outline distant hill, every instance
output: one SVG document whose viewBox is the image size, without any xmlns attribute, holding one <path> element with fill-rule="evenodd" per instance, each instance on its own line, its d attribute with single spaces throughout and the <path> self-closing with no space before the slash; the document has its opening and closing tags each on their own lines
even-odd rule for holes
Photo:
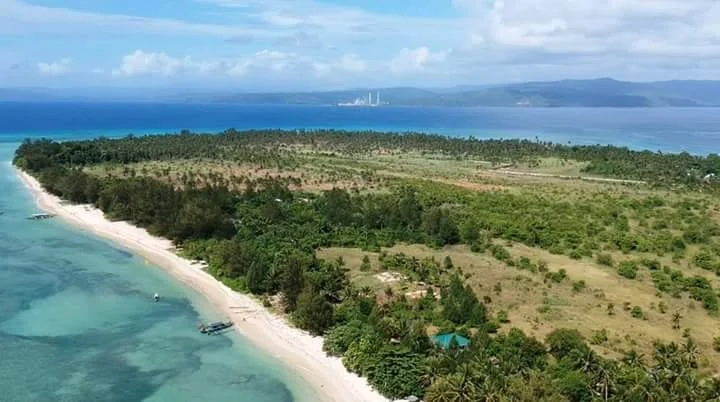
<svg viewBox="0 0 720 402">
<path fill-rule="evenodd" d="M 532 82 L 480 87 L 471 87 L 465 86 L 443 89 L 396 88 L 374 89 L 361 89 L 341 91 L 296 93 L 259 93 L 239 94 L 208 98 L 207 101 L 229 103 L 304 104 L 313 105 L 334 105 L 341 102 L 349 102 L 359 97 L 367 97 L 368 91 L 372 91 L 374 97 L 376 91 L 380 91 L 382 100 L 392 105 L 407 106 L 449 106 L 470 107 L 474 106 L 577 107 L 687 107 L 720 106 L 720 81 L 673 81 L 640 83 L 619 81 L 607 78 L 589 80 L 567 80 L 547 82 Z"/>
<path fill-rule="evenodd" d="M 128 89 L 107 91 L 99 90 L 76 90 L 71 94 L 63 90 L 35 89 L 0 89 L 0 101 L 65 100 L 93 99 L 97 100 L 249 104 L 301 105 L 336 105 L 340 103 L 352 102 L 357 98 L 366 98 L 371 91 L 375 103 L 376 92 L 380 92 L 382 103 L 400 106 L 434 106 L 467 107 L 493 106 L 500 107 L 703 107 L 720 106 L 720 81 L 690 81 L 628 82 L 605 78 L 588 80 L 570 80 L 520 83 L 484 86 L 458 86 L 450 88 L 428 89 L 409 87 L 383 88 L 359 88 L 346 90 L 303 92 L 234 93 L 227 90 L 222 92 L 211 90 L 202 91 L 175 89 L 153 90 Z"/>
</svg>

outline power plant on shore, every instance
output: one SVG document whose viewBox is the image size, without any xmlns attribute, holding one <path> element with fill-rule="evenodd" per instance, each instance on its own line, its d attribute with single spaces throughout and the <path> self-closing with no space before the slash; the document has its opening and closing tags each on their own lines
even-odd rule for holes
<svg viewBox="0 0 720 402">
<path fill-rule="evenodd" d="M 338 103 L 338 106 L 355 106 L 372 107 L 376 107 L 382 105 L 380 98 L 380 91 L 376 92 L 376 98 L 374 104 L 373 101 L 372 93 L 371 90 L 368 94 L 367 98 L 363 97 L 356 98 L 353 102 L 344 102 Z"/>
</svg>

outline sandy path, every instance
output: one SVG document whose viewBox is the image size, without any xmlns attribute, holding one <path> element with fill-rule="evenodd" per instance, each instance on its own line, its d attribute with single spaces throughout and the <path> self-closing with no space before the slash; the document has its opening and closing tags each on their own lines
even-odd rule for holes
<svg viewBox="0 0 720 402">
<path fill-rule="evenodd" d="M 388 401 L 369 386 L 366 380 L 346 370 L 339 358 L 329 357 L 322 351 L 322 338 L 312 336 L 305 332 L 292 327 L 282 318 L 272 314 L 251 297 L 235 292 L 189 261 L 175 254 L 173 245 L 169 240 L 152 236 L 145 230 L 124 222 L 112 222 L 104 218 L 102 211 L 87 205 L 73 205 L 64 203 L 57 197 L 45 192 L 37 180 L 25 173 L 16 169 L 21 181 L 33 194 L 39 207 L 45 211 L 53 214 L 73 225 L 115 242 L 144 257 L 154 264 L 162 268 L 175 278 L 187 284 L 203 295 L 235 323 L 235 328 L 252 342 L 280 359 L 289 367 L 301 375 L 314 389 L 320 401 L 359 402 Z"/>
<path fill-rule="evenodd" d="M 498 169 L 488 171 L 493 173 L 516 176 L 525 176 L 545 178 L 555 178 L 569 180 L 578 180 L 610 183 L 640 185 L 646 185 L 648 182 L 637 180 L 608 178 L 588 176 L 574 176 L 554 174 L 545 173 L 525 172 Z"/>
</svg>

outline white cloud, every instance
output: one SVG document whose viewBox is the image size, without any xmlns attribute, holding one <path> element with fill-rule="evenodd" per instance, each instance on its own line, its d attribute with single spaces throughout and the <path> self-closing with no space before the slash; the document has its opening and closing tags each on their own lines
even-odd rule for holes
<svg viewBox="0 0 720 402">
<path fill-rule="evenodd" d="M 556 0 L 552 1 L 536 0 L 495 0 L 489 9 L 485 0 L 455 0 L 455 4 L 468 15 L 467 21 L 468 37 L 473 38 L 475 43 L 498 52 L 508 52 L 534 50 L 549 54 L 599 54 L 615 56 L 632 56 L 657 55 L 665 49 L 669 54 L 680 56 L 715 56 L 720 50 L 720 38 L 717 27 L 720 22 L 720 3 L 715 0 Z"/>
<path fill-rule="evenodd" d="M 336 63 L 336 67 L 343 71 L 351 72 L 356 73 L 364 72 L 368 67 L 367 63 L 358 56 L 354 54 L 347 54 L 342 57 L 338 63 Z"/>
<path fill-rule="evenodd" d="M 393 58 L 390 63 L 390 70 L 394 73 L 402 73 L 422 71 L 431 65 L 444 62 L 450 52 L 449 50 L 445 51 L 432 52 L 428 47 L 421 47 L 414 49 L 403 48 L 398 55 Z"/>
<path fill-rule="evenodd" d="M 344 75 L 348 74 L 360 74 L 366 72 L 369 67 L 367 62 L 355 54 L 344 54 L 339 60 L 331 61 L 318 61 L 313 63 L 313 67 L 315 71 L 316 75 L 323 77 L 330 76 L 336 74 L 340 74 Z"/>
<path fill-rule="evenodd" d="M 37 64 L 37 67 L 40 74 L 45 75 L 53 76 L 62 75 L 67 73 L 71 71 L 71 60 L 67 58 L 60 59 L 62 60 L 47 63 L 43 62 Z"/>
<path fill-rule="evenodd" d="M 266 49 L 242 57 L 232 58 L 201 60 L 195 59 L 189 56 L 179 57 L 174 57 L 164 52 L 149 52 L 142 50 L 137 50 L 122 57 L 120 65 L 111 71 L 114 77 L 129 77 L 147 75 L 166 77 L 185 74 L 187 75 L 210 76 L 224 75 L 229 77 L 262 76 L 266 77 L 275 76 L 289 78 L 298 78 L 297 73 L 313 73 L 319 76 L 325 76 L 348 73 L 361 73 L 367 70 L 367 63 L 356 54 L 347 54 L 336 60 L 324 60 L 296 54 Z"/>
<path fill-rule="evenodd" d="M 163 52 L 148 52 L 141 50 L 137 50 L 130 54 L 123 56 L 119 67 L 112 70 L 111 75 L 115 77 L 126 77 L 142 75 L 157 75 L 167 77 L 185 73 L 204 73 L 213 72 L 222 69 L 223 65 L 223 61 L 197 61 L 188 56 L 180 58 L 173 57 Z"/>
</svg>

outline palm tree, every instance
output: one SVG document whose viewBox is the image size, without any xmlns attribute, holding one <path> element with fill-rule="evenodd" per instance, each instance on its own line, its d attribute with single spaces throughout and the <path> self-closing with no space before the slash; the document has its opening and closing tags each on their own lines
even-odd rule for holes
<svg viewBox="0 0 720 402">
<path fill-rule="evenodd" d="M 673 325 L 673 329 L 680 329 L 680 321 L 682 318 L 682 317 L 679 311 L 677 311 L 673 314 L 672 319 Z"/>
<path fill-rule="evenodd" d="M 696 364 L 699 353 L 697 345 L 692 338 L 688 338 L 686 342 L 682 346 L 683 357 L 694 366 Z"/>
<path fill-rule="evenodd" d="M 434 384 L 437 379 L 444 375 L 448 373 L 449 369 L 449 363 L 446 355 L 442 354 L 440 355 L 435 355 L 431 356 L 426 360 L 426 364 L 424 368 L 424 372 L 422 376 L 422 381 L 426 388 Z"/>
<path fill-rule="evenodd" d="M 373 291 L 371 287 L 369 286 L 363 286 L 360 290 L 361 295 L 367 297 L 373 294 Z"/>
<path fill-rule="evenodd" d="M 704 387 L 704 394 L 703 399 L 708 401 L 713 400 L 720 400 L 720 379 L 714 376 L 713 378 L 705 382 Z"/>
<path fill-rule="evenodd" d="M 627 352 L 622 360 L 624 363 L 630 367 L 636 368 L 640 368 L 644 367 L 644 361 L 645 355 L 640 353 L 635 350 L 630 350 L 632 351 Z"/>
<path fill-rule="evenodd" d="M 464 364 L 458 372 L 439 378 L 435 382 L 429 389 L 426 398 L 426 402 L 473 402 L 487 399 L 481 397 L 476 380 L 480 379 L 479 373 L 474 373 L 469 364 Z"/>
</svg>

